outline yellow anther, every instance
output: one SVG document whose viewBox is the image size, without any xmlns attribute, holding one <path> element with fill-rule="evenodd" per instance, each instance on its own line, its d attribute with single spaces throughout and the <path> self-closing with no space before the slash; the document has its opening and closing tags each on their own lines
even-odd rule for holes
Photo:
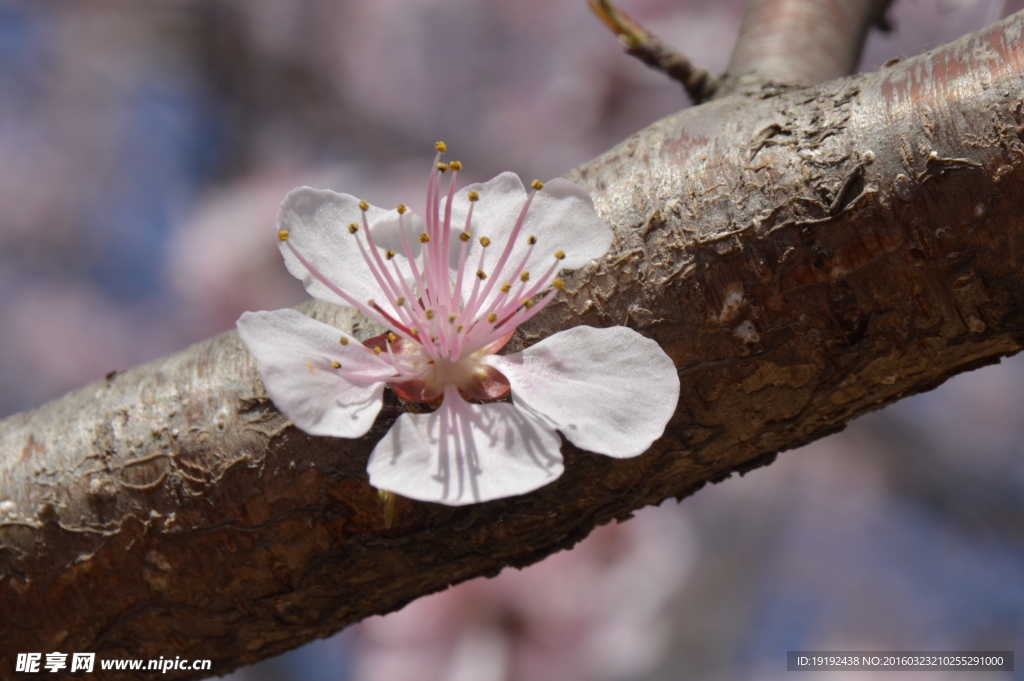
<svg viewBox="0 0 1024 681">
<path fill-rule="evenodd" d="M 400 215 L 404 214 L 408 210 L 407 206 L 403 203 L 398 205 L 396 209 L 397 211 Z"/>
<path fill-rule="evenodd" d="M 464 242 L 468 242 L 471 238 L 471 234 L 468 232 L 462 232 L 459 236 L 460 241 Z"/>
<path fill-rule="evenodd" d="M 288 230 L 280 230 L 278 233 L 278 237 L 279 241 L 287 241 L 289 237 L 289 233 Z"/>
<path fill-rule="evenodd" d="M 404 304 L 405 300 L 406 300 L 404 296 L 401 296 L 396 299 L 395 303 L 396 307 L 400 307 Z"/>
<path fill-rule="evenodd" d="M 560 290 L 564 289 L 565 283 L 561 278 L 556 277 L 552 283 L 553 288 Z"/>
<path fill-rule="evenodd" d="M 520 274 L 519 278 L 521 282 L 527 282 L 529 279 L 529 271 L 525 271 Z"/>
<path fill-rule="evenodd" d="M 559 260 L 563 259 L 566 257 L 564 251 L 559 250 L 554 253 L 554 257 Z"/>
<path fill-rule="evenodd" d="M 348 232 L 351 234 L 355 234 L 359 229 L 359 225 L 355 223 L 351 223 L 348 227 Z"/>
<path fill-rule="evenodd" d="M 544 185 L 543 183 L 536 179 L 531 182 L 530 186 L 534 189 L 539 191 L 539 190 L 543 189 Z"/>
<path fill-rule="evenodd" d="M 472 202 L 479 200 L 479 193 L 476 191 L 470 191 L 467 196 L 467 199 Z"/>
<path fill-rule="evenodd" d="M 410 330 L 410 335 L 414 336 L 414 337 L 418 335 L 418 328 L 416 327 L 411 327 Z"/>
<path fill-rule="evenodd" d="M 449 168 L 449 167 L 446 163 L 440 162 L 437 165 L 437 169 L 442 173 L 446 172 Z"/>
<path fill-rule="evenodd" d="M 418 238 L 421 243 L 426 243 L 430 241 L 430 238 L 428 234 L 424 233 L 418 237 Z"/>
<path fill-rule="evenodd" d="M 483 236 L 479 238 L 480 245 L 485 248 L 490 245 L 491 241 L 488 237 L 484 236 Z"/>
<path fill-rule="evenodd" d="M 453 313 L 448 315 L 448 319 L 449 323 L 454 323 L 455 319 L 456 321 L 457 315 Z"/>
<path fill-rule="evenodd" d="M 364 212 L 368 211 L 368 210 L 370 206 L 365 200 L 361 200 L 358 204 L 359 208 Z"/>
<path fill-rule="evenodd" d="M 434 318 L 434 313 L 432 309 L 427 309 L 424 314 L 425 314 L 426 319 L 431 320 Z"/>
<path fill-rule="evenodd" d="M 388 341 L 393 344 L 397 341 L 397 336 L 393 333 L 389 333 L 388 336 Z"/>
<path fill-rule="evenodd" d="M 480 280 L 484 280 L 486 279 L 488 275 L 482 270 L 478 270 L 476 274 L 476 275 Z"/>
<path fill-rule="evenodd" d="M 458 323 L 455 327 L 457 333 L 461 332 L 463 330 L 464 326 L 465 325 L 459 324 Z"/>
<path fill-rule="evenodd" d="M 388 250 L 385 252 L 385 256 L 386 260 L 392 260 L 395 255 L 395 251 L 393 250 Z"/>
<path fill-rule="evenodd" d="M 457 161 L 452 161 L 449 165 L 451 170 L 456 171 L 461 170 L 462 166 L 461 162 Z"/>
<path fill-rule="evenodd" d="M 492 312 L 488 315 L 487 320 L 489 323 L 493 323 L 497 321 L 498 317 L 497 318 L 497 314 Z"/>
<path fill-rule="evenodd" d="M 342 336 L 339 341 L 341 345 L 346 346 L 348 345 L 349 341 L 349 339 L 343 336 Z"/>
<path fill-rule="evenodd" d="M 377 347 L 375 347 L 374 346 L 373 351 L 375 355 L 380 355 L 382 351 L 381 348 Z"/>
<path fill-rule="evenodd" d="M 331 361 L 331 365 L 334 369 L 338 369 L 342 368 L 340 363 L 336 361 Z"/>
<path fill-rule="evenodd" d="M 510 283 L 501 284 L 500 291 L 504 293 L 508 293 L 511 287 Z"/>
<path fill-rule="evenodd" d="M 534 305 L 534 301 L 531 299 L 526 298 L 528 299 L 523 299 L 522 304 L 522 305 L 525 309 L 529 309 Z"/>
<path fill-rule="evenodd" d="M 527 244 L 532 246 L 532 245 L 536 244 L 537 240 L 537 237 L 530 235 L 527 240 Z"/>
<path fill-rule="evenodd" d="M 446 145 L 443 141 L 439 141 L 434 145 L 436 150 L 441 153 L 445 153 L 447 149 Z"/>
</svg>

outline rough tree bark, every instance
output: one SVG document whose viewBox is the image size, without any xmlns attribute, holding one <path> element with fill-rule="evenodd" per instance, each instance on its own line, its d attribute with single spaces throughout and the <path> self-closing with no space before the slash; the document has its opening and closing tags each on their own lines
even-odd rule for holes
<svg viewBox="0 0 1024 681">
<path fill-rule="evenodd" d="M 112 377 L 0 423 L 0 676 L 10 678 L 14 652 L 93 651 L 106 658 L 212 657 L 216 673 L 267 657 L 462 580 L 529 564 L 581 540 L 593 527 L 669 497 L 683 498 L 707 483 L 771 462 L 777 452 L 835 432 L 856 416 L 1018 351 L 1024 334 L 1024 13 L 945 47 L 873 73 L 820 83 L 835 73 L 832 64 L 754 79 L 759 61 L 737 57 L 732 93 L 662 120 L 569 174 L 594 193 L 597 207 L 617 233 L 616 247 L 603 261 L 568 278 L 567 295 L 516 337 L 519 346 L 576 324 L 626 324 L 659 341 L 680 368 L 681 401 L 665 435 L 643 457 L 618 461 L 565 447 L 566 473 L 557 483 L 522 497 L 455 509 L 400 499 L 390 530 L 363 469 L 370 451 L 400 410 L 392 402 L 367 437 L 353 441 L 309 437 L 290 426 L 266 399 L 251 358 L 233 332 Z M 820 37 L 844 25 L 851 45 L 877 13 L 879 3 L 777 0 L 752 2 L 755 15 L 774 6 L 811 10 L 859 6 L 859 20 L 825 11 L 808 30 Z M 375 333 L 351 314 L 312 302 L 307 313 L 363 335 Z M 784 64 L 798 46 L 776 40 L 768 51 Z"/>
</svg>

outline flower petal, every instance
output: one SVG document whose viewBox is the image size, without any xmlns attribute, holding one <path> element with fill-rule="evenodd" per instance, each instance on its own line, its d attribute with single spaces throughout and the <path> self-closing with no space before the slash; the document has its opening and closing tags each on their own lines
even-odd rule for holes
<svg viewBox="0 0 1024 681">
<path fill-rule="evenodd" d="M 373 300 L 389 313 L 393 312 L 387 295 L 360 251 L 356 235 L 350 233 L 348 227 L 353 223 L 361 227 L 363 217 L 356 197 L 327 190 L 300 187 L 290 192 L 283 201 L 277 216 L 277 229 L 288 231 L 288 242 L 316 269 L 360 304 Z M 308 293 L 315 298 L 346 306 L 350 305 L 312 275 L 283 241 L 280 245 L 287 268 L 291 274 L 302 281 Z M 385 218 L 390 212 L 372 205 L 367 212 L 367 220 L 371 223 Z"/>
<path fill-rule="evenodd" d="M 422 245 L 418 237 L 426 231 L 426 224 L 422 217 L 409 211 L 402 215 L 396 209 L 391 211 L 383 212 L 370 221 L 370 228 L 374 241 L 379 248 L 385 250 L 393 250 L 404 259 L 407 255 L 403 239 L 403 231 L 408 242 L 412 258 L 418 258 L 420 254 Z"/>
<path fill-rule="evenodd" d="M 487 356 L 482 361 L 499 370 L 510 381 L 513 403 L 547 420 L 571 442 L 582 449 L 619 458 L 631 457 L 643 453 L 663 432 L 677 405 L 679 393 L 678 374 L 673 362 L 655 342 L 626 327 L 596 328 L 579 326 L 556 334 L 518 353 L 504 356 Z"/>
<path fill-rule="evenodd" d="M 539 241 L 534 249 L 547 262 L 556 250 L 563 250 L 566 255 L 561 264 L 563 269 L 576 269 L 604 255 L 611 247 L 613 236 L 611 229 L 597 214 L 590 195 L 578 185 L 562 178 L 556 178 L 546 183 L 543 189 L 538 192 L 532 204 L 524 230 L 524 235 L 535 235 Z"/>
<path fill-rule="evenodd" d="M 403 414 L 374 449 L 367 466 L 371 485 L 409 498 L 452 505 L 462 505 L 522 494 L 538 488 L 558 478 L 562 473 L 561 440 L 552 428 L 508 403 L 470 404 L 459 397 L 456 388 L 448 386 L 441 406 L 436 411 L 426 414 Z"/>
<path fill-rule="evenodd" d="M 395 374 L 394 369 L 374 354 L 358 349 L 359 341 L 333 327 L 310 318 L 291 308 L 274 311 L 246 312 L 237 321 L 238 334 L 257 360 L 264 385 L 274 405 L 300 429 L 309 434 L 353 438 L 363 436 L 372 425 L 382 405 L 383 381 Z M 339 341 L 342 336 L 350 340 L 349 344 L 343 347 Z M 341 363 L 341 369 L 332 368 L 331 361 Z"/>
<path fill-rule="evenodd" d="M 559 178 L 552 180 L 536 193 L 523 226 L 515 242 L 510 256 L 500 272 L 494 272 L 528 195 L 515 173 L 505 172 L 485 183 L 470 185 L 457 192 L 453 204 L 452 227 L 464 228 L 470 205 L 468 194 L 473 190 L 480 195 L 473 209 L 471 232 L 475 237 L 467 259 L 467 267 L 477 268 L 482 250 L 485 256 L 482 269 L 491 277 L 498 277 L 498 284 L 514 280 L 515 271 L 526 258 L 525 269 L 538 278 L 555 262 L 554 253 L 564 251 L 565 257 L 559 264 L 562 269 L 577 269 L 606 254 L 612 243 L 612 231 L 597 214 L 588 193 L 570 181 Z M 473 277 L 466 277 L 463 286 L 463 297 L 468 300 L 474 284 Z M 488 237 L 492 244 L 485 250 L 477 239 L 482 236 Z M 487 303 L 499 294 L 496 285 L 488 297 Z M 536 237 L 536 244 L 531 248 L 527 242 L 528 237 Z"/>
</svg>

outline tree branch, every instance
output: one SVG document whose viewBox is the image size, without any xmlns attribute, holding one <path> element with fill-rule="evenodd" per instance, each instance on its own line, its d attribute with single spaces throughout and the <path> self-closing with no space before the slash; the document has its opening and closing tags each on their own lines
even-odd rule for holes
<svg viewBox="0 0 1024 681">
<path fill-rule="evenodd" d="M 588 0 L 589 6 L 594 13 L 620 40 L 626 47 L 627 53 L 639 59 L 650 67 L 661 71 L 671 78 L 681 83 L 695 104 L 700 104 L 711 98 L 720 86 L 720 81 L 703 68 L 692 63 L 686 56 L 669 46 L 608 0 Z"/>
<path fill-rule="evenodd" d="M 820 83 L 852 73 L 858 63 L 866 34 L 872 25 L 885 26 L 885 12 L 892 0 L 750 0 L 740 29 L 740 33 L 729 64 L 725 87 L 718 92 L 717 97 L 739 89 L 755 88 L 767 84 L 790 86 L 806 86 Z"/>
<path fill-rule="evenodd" d="M 638 459 L 614 460 L 564 446 L 566 473 L 554 484 L 522 497 L 453 508 L 399 499 L 390 530 L 364 469 L 370 450 L 399 413 L 389 404 L 368 436 L 355 441 L 309 437 L 290 426 L 265 398 L 253 361 L 232 332 L 112 377 L 0 423 L 0 636 L 0 675 L 10 679 L 15 651 L 77 650 L 130 659 L 172 655 L 213 659 L 215 674 L 275 654 L 459 581 L 531 563 L 582 539 L 593 527 L 669 497 L 683 498 L 705 484 L 770 462 L 777 453 L 838 430 L 856 416 L 1019 350 L 1024 336 L 1024 45 L 1024 16 L 1016 16 L 953 44 L 875 73 L 757 96 L 735 94 L 666 118 L 570 174 L 594 193 L 597 207 L 616 232 L 616 247 L 604 260 L 567 278 L 566 295 L 516 335 L 517 347 L 577 324 L 627 324 L 658 341 L 678 365 L 683 386 L 678 409 L 664 437 Z M 311 302 L 305 311 L 347 330 L 360 324 L 353 314 Z"/>
</svg>

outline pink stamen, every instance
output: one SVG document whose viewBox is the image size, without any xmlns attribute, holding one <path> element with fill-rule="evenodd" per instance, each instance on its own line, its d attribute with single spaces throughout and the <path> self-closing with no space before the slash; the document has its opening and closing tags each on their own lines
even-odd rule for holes
<svg viewBox="0 0 1024 681">
<path fill-rule="evenodd" d="M 399 214 L 399 225 L 402 242 L 406 257 L 413 275 L 414 282 L 420 297 L 428 297 L 425 284 L 416 265 L 411 246 L 404 227 L 403 214 Z"/>
<path fill-rule="evenodd" d="M 408 285 L 396 266 L 397 281 L 393 278 L 380 254 L 366 220 L 365 211 L 363 217 L 364 230 L 368 246 L 382 275 L 386 278 L 389 287 L 381 287 L 392 296 L 390 301 L 397 314 L 403 319 L 407 326 L 411 326 L 411 319 L 406 311 L 396 304 L 397 299 L 404 295 L 408 295 Z M 366 261 L 366 254 L 360 243 L 361 254 Z M 397 282 L 402 282 L 400 286 Z"/>
<path fill-rule="evenodd" d="M 548 286 L 560 268 L 560 262 L 557 258 L 546 272 L 528 290 L 525 283 L 521 282 L 519 290 L 517 290 L 514 296 L 511 296 L 506 300 L 514 302 L 508 302 L 500 309 L 494 311 L 501 317 L 518 308 L 519 304 L 513 301 L 520 301 L 525 298 L 531 298 L 536 295 Z"/>
<path fill-rule="evenodd" d="M 476 201 L 470 201 L 463 233 L 470 235 L 467 239 L 461 240 L 457 268 L 455 285 L 452 294 L 453 309 L 456 313 L 457 317 L 453 328 L 458 328 L 465 316 L 462 307 L 462 290 L 466 261 L 472 236 L 472 218 Z M 463 334 L 455 330 L 453 352 L 456 357 L 461 356 L 461 350 Z"/>
<path fill-rule="evenodd" d="M 439 357 L 437 350 L 430 341 L 429 322 L 423 314 L 424 310 L 417 300 L 409 285 L 398 266 L 397 262 L 393 262 L 396 275 L 403 286 L 405 303 L 409 305 L 408 315 L 419 331 L 419 333 L 413 335 L 415 342 L 423 348 L 425 355 L 434 361 Z"/>
<path fill-rule="evenodd" d="M 510 292 L 506 292 L 499 289 L 499 292 L 491 302 L 486 309 L 480 311 L 472 321 L 466 333 L 467 338 L 472 338 L 477 332 L 477 328 L 486 328 L 487 318 L 491 313 L 495 313 L 500 320 L 506 314 L 503 312 L 499 314 L 498 310 L 500 305 L 502 310 L 508 308 L 508 303 Z M 521 303 L 512 305 L 510 309 L 514 309 L 518 307 Z M 520 296 L 513 299 L 521 301 L 522 297 Z"/>
<path fill-rule="evenodd" d="M 415 294 L 410 287 L 402 273 L 397 262 L 393 260 L 392 263 L 397 277 L 403 288 L 403 302 L 409 305 L 409 310 L 406 314 L 410 319 L 410 323 L 415 325 L 420 328 L 426 329 L 426 319 L 421 315 L 422 309 L 418 302 Z M 416 342 L 421 342 L 418 338 Z"/>
<path fill-rule="evenodd" d="M 356 300 L 327 278 L 305 258 L 298 251 L 289 241 L 284 241 L 285 244 L 307 270 L 319 281 L 353 307 L 368 317 L 375 320 L 383 326 L 387 326 L 387 320 L 367 305 Z M 407 336 L 407 334 L 399 328 L 398 333 L 416 342 L 411 336 Z"/>
<path fill-rule="evenodd" d="M 465 353 L 469 354 L 491 343 L 506 334 L 509 330 L 519 326 L 527 321 L 540 312 L 558 292 L 558 289 L 553 289 L 528 309 L 520 305 L 521 310 L 497 322 L 491 332 L 482 338 L 471 343 L 467 341 Z"/>
<path fill-rule="evenodd" d="M 447 298 L 451 307 L 458 303 L 457 298 L 461 296 L 461 292 L 453 292 L 450 287 L 451 281 L 449 263 L 450 257 L 451 217 L 453 198 L 455 191 L 458 171 L 453 169 L 448 191 L 443 222 L 441 226 L 441 246 L 438 260 L 443 277 L 443 283 Z"/>
<path fill-rule="evenodd" d="M 424 312 L 424 316 L 428 334 L 427 336 L 432 344 L 435 344 L 435 349 L 440 357 L 446 356 L 444 350 L 438 347 L 442 334 L 439 333 L 438 324 L 439 319 L 436 310 L 432 312 L 433 318 L 427 320 Z"/>
<path fill-rule="evenodd" d="M 395 290 L 399 297 L 405 297 L 410 303 L 411 310 L 415 310 L 414 302 L 417 297 L 412 291 L 404 275 L 398 266 L 398 262 L 392 259 L 392 264 L 395 270 L 396 280 L 401 285 L 401 292 L 399 293 L 396 285 Z M 380 263 L 380 255 L 372 236 L 365 210 L 362 214 L 362 220 L 368 242 L 376 258 Z M 419 321 L 414 316 L 397 305 L 397 297 L 390 301 L 395 309 L 404 320 L 409 327 L 415 322 Z M 403 246 L 406 252 L 406 259 L 415 267 L 412 261 L 410 245 L 406 236 L 400 213 L 399 220 L 400 232 L 403 238 Z M 389 282 L 391 279 L 385 265 L 381 263 L 384 272 L 388 274 Z"/>
<path fill-rule="evenodd" d="M 510 275 L 505 280 L 510 282 L 518 278 L 522 274 L 531 255 L 535 244 L 527 242 L 527 250 L 519 264 Z"/>
<path fill-rule="evenodd" d="M 481 298 L 486 299 L 502 271 L 510 256 L 520 232 L 524 224 L 529 209 L 536 194 L 536 190 L 532 190 L 529 194 L 521 210 L 511 234 L 497 263 L 493 271 L 492 279 L 485 288 Z"/>
<path fill-rule="evenodd" d="M 409 337 L 413 337 L 411 329 L 394 318 L 372 301 L 371 307 L 378 312 L 394 326 L 392 327 L 404 331 Z"/>
<path fill-rule="evenodd" d="M 455 286 L 452 295 L 452 299 L 456 309 L 461 302 L 462 288 L 466 258 L 468 254 L 468 249 L 472 238 L 471 223 L 474 207 L 476 202 L 470 202 L 469 209 L 464 229 L 464 233 L 470 234 L 470 238 L 465 241 L 461 241 Z"/>
<path fill-rule="evenodd" d="M 448 341 L 449 339 L 449 333 L 447 328 L 448 324 L 447 319 L 443 317 L 440 311 L 435 311 L 433 331 L 435 340 L 438 344 L 439 354 L 443 357 L 451 358 Z"/>
<path fill-rule="evenodd" d="M 399 322 L 374 304 L 375 308 L 398 328 L 406 332 L 410 338 L 417 338 L 417 334 L 412 334 L 411 327 L 422 322 L 416 314 L 418 307 L 415 303 L 416 297 L 411 290 L 396 261 L 392 260 L 397 280 L 401 285 L 401 292 L 395 279 L 391 277 L 390 273 L 381 258 L 375 243 L 364 212 L 363 217 L 364 227 L 370 249 L 391 286 L 391 290 L 382 284 L 379 275 L 377 279 L 384 291 L 390 295 L 390 301 L 397 315 L 403 320 Z M 403 245 L 406 249 L 407 258 L 410 262 L 411 268 L 415 268 L 415 264 L 409 254 L 410 248 L 400 213 L 399 220 L 399 225 L 403 238 Z M 404 306 L 396 304 L 399 297 L 405 297 L 410 303 L 410 311 L 405 311 Z M 369 266 L 374 269 L 361 243 L 357 240 L 362 256 Z M 424 347 L 426 354 L 433 359 L 438 358 L 432 345 L 429 349 Z M 418 273 L 413 269 L 414 276 Z"/>
<path fill-rule="evenodd" d="M 534 290 L 530 293 L 525 293 L 528 284 L 519 279 L 515 293 L 509 292 L 504 293 L 509 297 L 496 296 L 491 302 L 487 309 L 477 314 L 477 319 L 483 318 L 492 312 L 498 313 L 499 318 L 505 316 L 506 312 L 516 308 L 519 304 L 508 304 L 509 300 L 516 301 L 531 297 L 544 288 L 544 280 L 553 271 L 549 270 L 537 283 L 533 285 Z M 508 283 L 517 280 L 523 272 L 535 244 L 529 244 L 527 252 L 518 266 L 508 279 Z M 557 259 L 556 266 L 552 270 L 557 271 Z"/>
<path fill-rule="evenodd" d="M 539 278 L 537 280 L 533 287 L 524 297 L 531 297 L 535 295 L 550 284 L 550 283 L 561 268 L 561 261 L 556 258 L 552 264 L 544 274 Z"/>
<path fill-rule="evenodd" d="M 356 240 L 357 245 L 364 260 L 377 282 L 388 297 L 390 302 L 396 301 L 399 295 L 397 286 L 392 279 L 381 261 L 379 271 L 375 263 L 367 253 L 367 251 L 358 237 L 358 231 L 353 236 Z M 377 260 L 381 259 L 375 248 L 370 248 Z M 397 306 L 393 306 L 400 317 L 402 312 Z M 367 235 L 369 238 L 369 230 L 367 230 Z"/>
<path fill-rule="evenodd" d="M 427 214 L 425 218 L 427 226 L 427 233 L 432 236 L 432 227 L 436 222 L 436 213 L 432 210 L 434 207 L 433 198 L 437 182 L 438 166 L 442 154 L 439 150 L 435 156 L 428 183 L 427 201 L 426 210 Z"/>
<path fill-rule="evenodd" d="M 439 302 L 439 283 L 436 268 L 432 266 L 435 259 L 433 255 L 440 239 L 439 214 L 439 202 L 440 198 L 439 183 L 437 178 L 439 171 L 438 167 L 442 153 L 438 152 L 435 157 L 428 186 L 426 213 L 426 233 L 430 240 L 423 248 L 424 258 L 423 265 L 424 277 L 428 290 L 424 292 L 422 296 L 430 306 L 437 306 Z"/>
<path fill-rule="evenodd" d="M 478 303 L 477 299 L 482 280 L 474 272 L 475 281 L 469 300 L 466 304 L 458 320 L 460 323 L 475 320 L 478 315 L 476 307 Z M 481 248 L 481 251 L 477 271 L 483 271 L 484 261 L 486 254 L 486 248 Z"/>
</svg>

